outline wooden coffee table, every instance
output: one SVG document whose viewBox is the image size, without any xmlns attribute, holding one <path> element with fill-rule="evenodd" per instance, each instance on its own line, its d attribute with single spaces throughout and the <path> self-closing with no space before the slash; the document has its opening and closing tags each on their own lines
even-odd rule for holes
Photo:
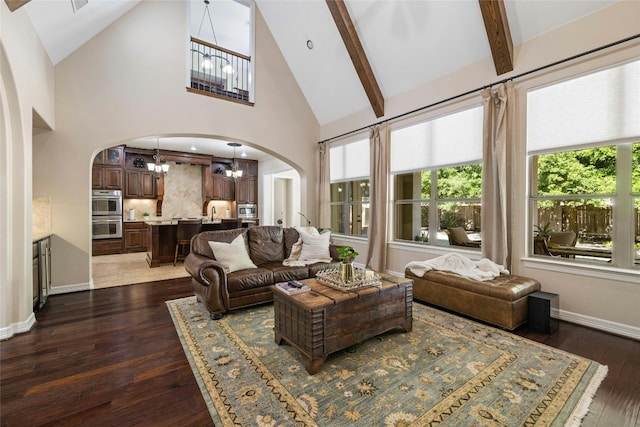
<svg viewBox="0 0 640 427">
<path fill-rule="evenodd" d="M 311 288 L 310 292 L 294 295 L 288 295 L 272 286 L 274 297 L 275 342 L 279 345 L 283 339 L 302 353 L 305 369 L 312 375 L 318 372 L 328 355 L 398 327 L 407 332 L 412 331 L 412 312 L 413 292 L 411 279 L 380 274 L 383 280 L 381 286 L 363 288 L 353 291 L 346 292 L 321 284 L 314 278 L 300 281 Z"/>
</svg>

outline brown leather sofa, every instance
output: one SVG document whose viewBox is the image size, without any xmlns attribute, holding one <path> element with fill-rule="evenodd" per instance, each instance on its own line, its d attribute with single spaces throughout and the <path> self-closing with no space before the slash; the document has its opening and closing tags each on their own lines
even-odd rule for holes
<svg viewBox="0 0 640 427">
<path fill-rule="evenodd" d="M 336 268 L 339 262 L 337 246 L 330 244 L 330 253 L 333 263 L 317 263 L 304 266 L 284 266 L 283 261 L 289 257 L 292 247 L 299 239 L 299 233 L 293 228 L 283 228 L 276 226 L 258 226 L 246 228 L 203 232 L 194 236 L 191 242 L 191 253 L 185 258 L 184 266 L 191 276 L 195 295 L 204 305 L 210 313 L 211 319 L 219 319 L 230 310 L 273 301 L 271 286 L 276 283 L 292 280 L 300 280 L 316 276 L 316 273 L 328 268 Z M 217 262 L 208 241 L 214 241 L 230 243 L 239 235 L 245 233 L 249 256 L 257 268 L 244 269 L 227 274 L 223 266 Z"/>
<path fill-rule="evenodd" d="M 404 276 L 413 280 L 413 289 L 414 299 L 422 301 L 502 327 L 509 330 L 513 330 L 527 321 L 528 313 L 528 295 L 541 289 L 541 285 L 537 280 L 515 275 L 502 274 L 494 279 L 486 281 L 477 281 L 453 273 L 432 270 L 427 272 L 421 277 L 414 274 L 407 268 Z"/>
</svg>

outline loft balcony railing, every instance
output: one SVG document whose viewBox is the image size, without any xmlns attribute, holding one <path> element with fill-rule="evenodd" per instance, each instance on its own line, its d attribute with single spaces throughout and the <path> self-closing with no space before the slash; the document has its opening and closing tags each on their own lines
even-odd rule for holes
<svg viewBox="0 0 640 427">
<path fill-rule="evenodd" d="M 250 104 L 250 73 L 251 57 L 232 51 L 196 38 L 191 38 L 190 91 L 202 93 L 216 97 L 235 101 Z"/>
</svg>

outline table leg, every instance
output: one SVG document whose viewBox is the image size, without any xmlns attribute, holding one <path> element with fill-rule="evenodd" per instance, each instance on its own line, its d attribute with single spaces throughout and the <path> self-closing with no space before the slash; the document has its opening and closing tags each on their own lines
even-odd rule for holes
<svg viewBox="0 0 640 427">
<path fill-rule="evenodd" d="M 305 356 L 303 356 L 304 364 L 306 371 L 311 375 L 313 375 L 319 371 L 321 367 L 324 363 L 326 359 L 326 357 L 324 357 L 312 360 L 309 358 Z"/>
<path fill-rule="evenodd" d="M 412 330 L 412 318 L 410 319 L 408 319 L 404 324 L 400 325 L 402 329 L 406 332 L 411 332 Z"/>
</svg>

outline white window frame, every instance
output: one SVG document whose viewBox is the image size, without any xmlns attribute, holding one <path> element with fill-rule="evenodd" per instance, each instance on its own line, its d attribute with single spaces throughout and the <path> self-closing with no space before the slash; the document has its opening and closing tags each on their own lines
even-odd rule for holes
<svg viewBox="0 0 640 427">
<path fill-rule="evenodd" d="M 366 169 L 364 164 L 359 165 L 357 174 L 348 174 L 345 170 L 337 172 L 334 168 L 338 166 L 342 169 L 347 168 L 349 160 L 344 157 L 340 159 L 339 165 L 336 164 L 337 159 L 332 158 L 330 153 L 330 186 L 332 187 L 337 184 L 345 184 L 345 194 L 344 200 L 338 201 L 330 200 L 331 224 L 334 224 L 335 220 L 333 216 L 333 208 L 337 206 L 342 206 L 342 210 L 349 218 L 349 231 L 353 230 L 353 221 L 352 214 L 354 206 L 359 206 L 362 212 L 360 219 L 363 228 L 368 219 L 365 214 L 370 207 L 369 200 L 350 200 L 350 187 L 356 182 L 361 181 L 370 186 L 370 156 L 368 150 L 366 154 L 358 159 L 366 161 Z M 357 144 L 366 142 L 367 149 L 369 149 L 369 141 L 368 134 L 361 133 L 332 144 L 331 149 L 337 149 L 353 144 Z M 346 233 L 332 229 L 332 233 L 337 235 L 353 237 L 368 238 L 368 225 L 366 234 L 353 234 L 350 232 Z"/>
<path fill-rule="evenodd" d="M 424 169 L 410 170 L 390 173 L 391 187 L 390 201 L 393 208 L 390 222 L 391 242 L 397 244 L 406 244 L 411 243 L 426 247 L 433 247 L 457 250 L 470 250 L 468 248 L 458 246 L 438 245 L 438 230 L 440 226 L 438 211 L 438 204 L 444 202 L 462 203 L 467 202 L 480 202 L 482 198 L 467 198 L 445 199 L 438 198 L 437 173 L 439 169 L 474 164 L 483 164 L 482 156 L 478 161 L 444 164 Z M 429 224 L 436 224 L 438 227 L 429 227 L 429 233 L 428 242 L 420 242 L 398 239 L 395 225 L 397 221 L 397 206 L 401 204 L 414 204 L 417 211 L 425 202 L 429 207 Z M 390 132 L 416 125 L 477 107 L 481 107 L 482 103 L 477 94 L 467 98 L 393 124 L 390 128 Z M 428 170 L 431 174 L 431 186 L 429 199 L 397 199 L 395 192 L 397 176 L 413 172 L 418 173 Z M 473 252 L 480 252 L 480 249 L 474 249 Z M 482 140 L 482 134 L 479 134 L 480 140 Z M 482 145 L 479 150 L 482 154 Z"/>
<path fill-rule="evenodd" d="M 613 278 L 625 280 L 630 277 L 637 279 L 637 274 L 640 269 L 635 263 L 634 242 L 634 233 L 615 224 L 633 224 L 634 212 L 633 200 L 640 196 L 631 192 L 631 148 L 633 143 L 640 142 L 640 136 L 630 138 L 596 141 L 578 145 L 532 151 L 523 143 L 522 153 L 526 160 L 527 169 L 526 176 L 526 212 L 525 265 L 541 269 L 546 264 L 548 270 L 567 272 L 578 272 L 577 267 L 584 267 L 580 274 L 594 275 L 598 277 Z M 613 200 L 613 218 L 614 224 L 612 262 L 606 265 L 597 261 L 562 259 L 546 257 L 526 258 L 533 255 L 533 230 L 537 215 L 536 204 L 537 200 L 566 199 L 585 199 L 609 197 Z M 533 159 L 535 155 L 574 151 L 581 149 L 602 147 L 617 146 L 616 167 L 616 194 L 588 194 L 560 196 L 540 196 L 536 195 L 537 170 Z M 573 65 L 568 65 L 562 69 L 551 72 L 523 83 L 518 91 L 523 94 L 520 104 L 523 119 L 522 123 L 527 123 L 527 95 L 529 91 L 575 79 L 637 60 L 638 56 L 625 50 L 606 55 L 609 59 L 603 64 L 601 58 Z M 526 142 L 527 129 L 526 125 L 520 130 Z"/>
</svg>

